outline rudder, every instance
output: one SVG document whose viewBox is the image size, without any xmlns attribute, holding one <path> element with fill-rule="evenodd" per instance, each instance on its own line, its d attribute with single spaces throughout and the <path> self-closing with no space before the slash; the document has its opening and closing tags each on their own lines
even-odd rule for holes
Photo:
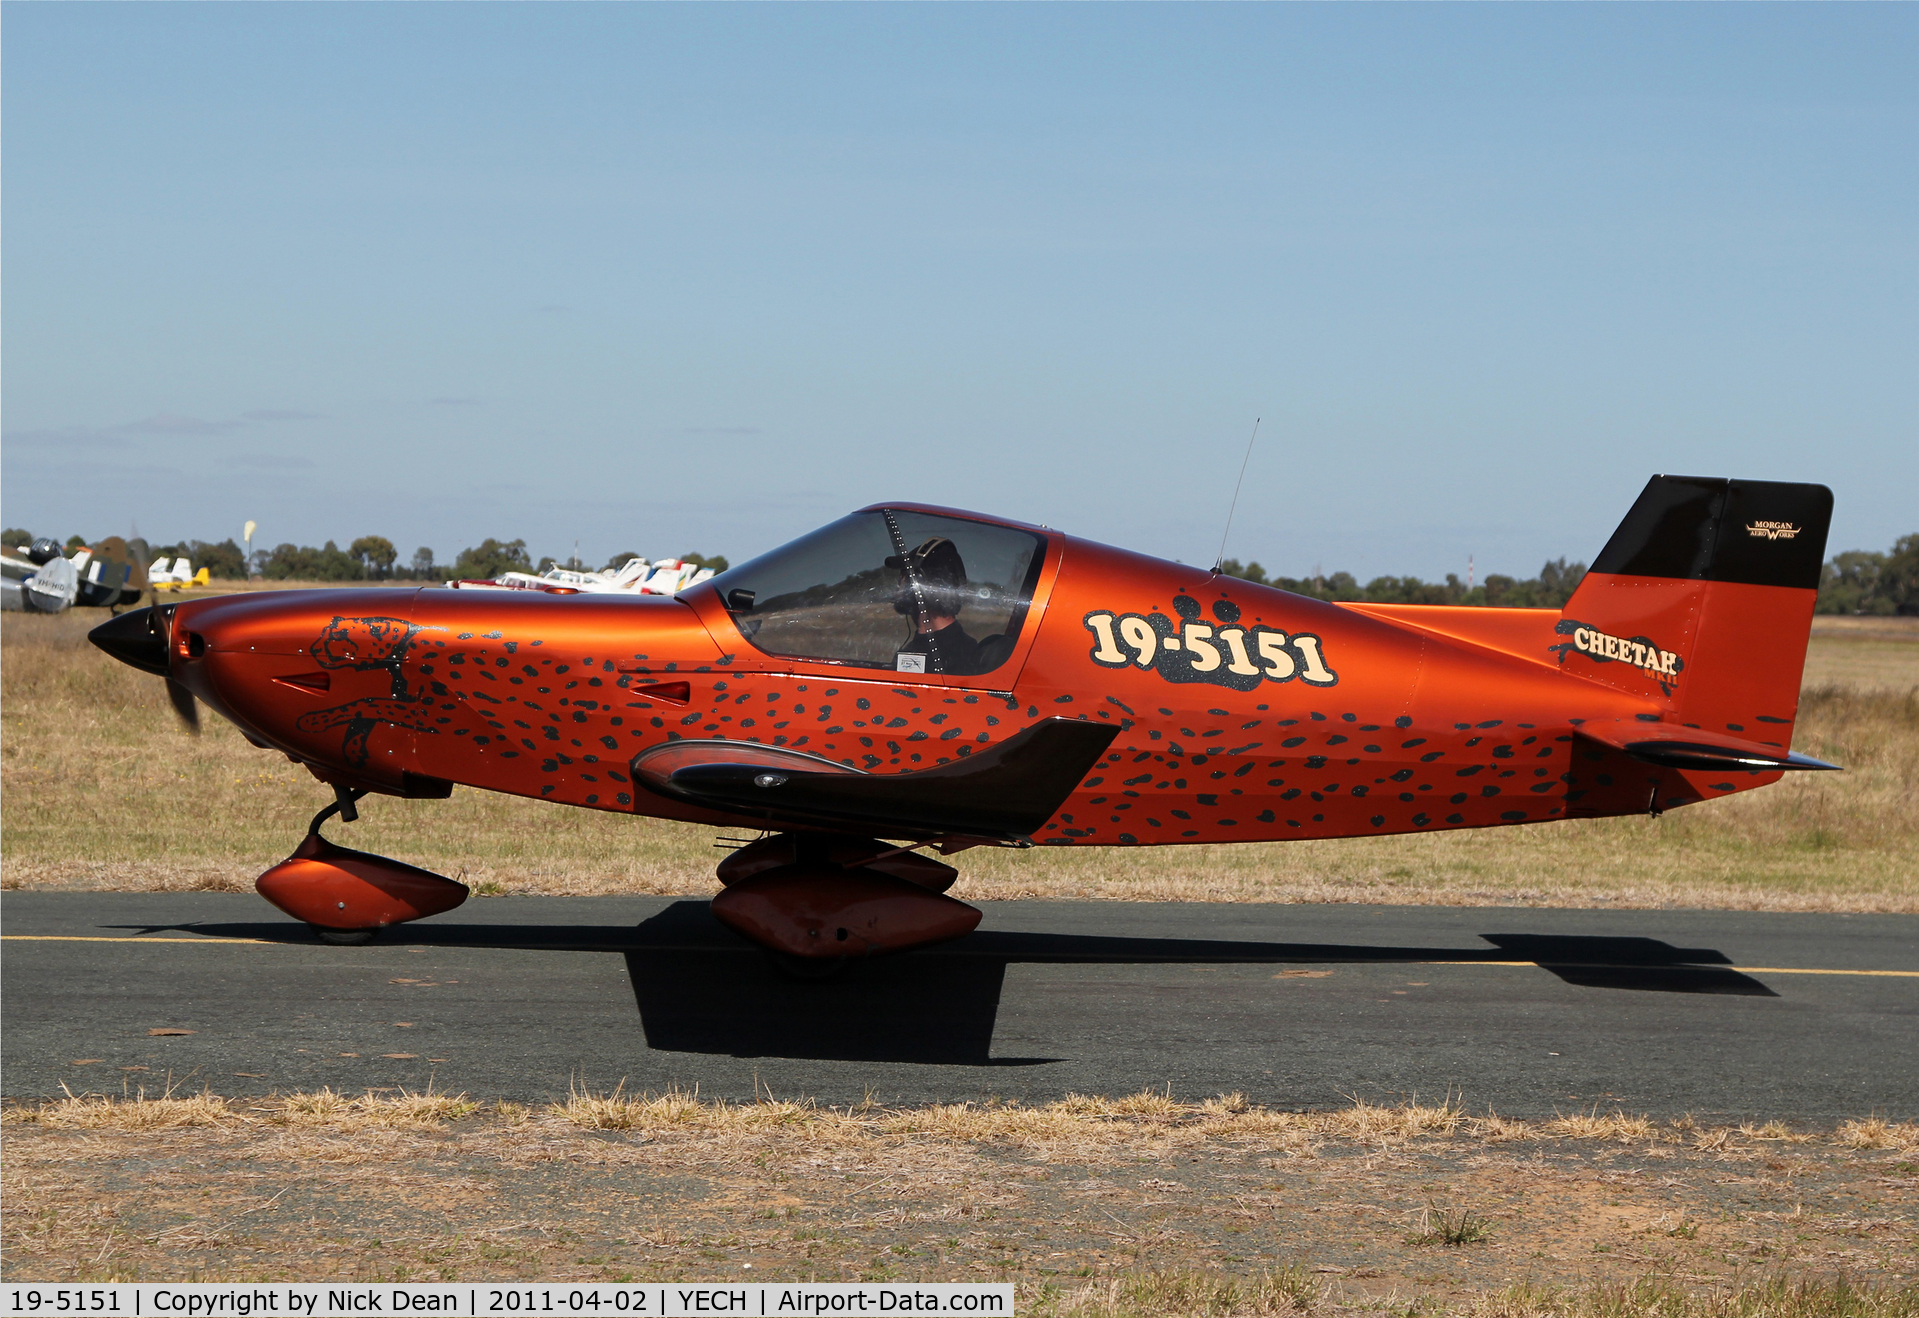
<svg viewBox="0 0 1919 1318">
<path fill-rule="evenodd" d="M 1647 697 L 1665 706 L 1665 719 L 1714 731 L 1742 732 L 1788 748 L 1832 507 L 1832 492 L 1822 485 L 1654 475 L 1562 611 L 1556 644 L 1562 666 L 1592 680 Z"/>
</svg>

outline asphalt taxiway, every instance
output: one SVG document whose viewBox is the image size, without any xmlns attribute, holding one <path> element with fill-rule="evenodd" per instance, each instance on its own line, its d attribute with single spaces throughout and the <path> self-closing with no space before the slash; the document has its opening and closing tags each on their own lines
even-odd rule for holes
<svg viewBox="0 0 1919 1318">
<path fill-rule="evenodd" d="M 483 899 L 360 947 L 328 947 L 251 895 L 10 892 L 0 896 L 0 1091 L 17 1100 L 165 1085 L 230 1094 L 431 1085 L 490 1099 L 546 1100 L 569 1088 L 696 1089 L 705 1097 L 809 1096 L 825 1103 L 946 1101 L 997 1096 L 1029 1101 L 1160 1087 L 1188 1100 L 1234 1089 L 1263 1104 L 1306 1108 L 1419 1097 L 1525 1117 L 1598 1108 L 1717 1119 L 1919 1116 L 1919 916 L 1510 908 L 993 902 L 978 933 L 936 949 L 859 964 L 831 983 L 796 983 L 710 917 L 702 900 L 636 897 Z"/>
</svg>

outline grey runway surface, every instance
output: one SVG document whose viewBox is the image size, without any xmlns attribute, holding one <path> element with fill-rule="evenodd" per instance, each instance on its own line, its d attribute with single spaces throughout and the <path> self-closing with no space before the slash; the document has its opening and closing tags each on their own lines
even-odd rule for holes
<svg viewBox="0 0 1919 1318">
<path fill-rule="evenodd" d="M 1055 1098 L 1070 1092 L 1116 1095 L 1159 1086 L 1189 1100 L 1235 1089 L 1264 1104 L 1306 1108 L 1416 1097 L 1528 1117 L 1593 1108 L 1720 1119 L 1919 1116 L 1919 917 L 1490 908 L 990 902 L 980 932 L 937 949 L 864 963 L 833 983 L 794 983 L 709 916 L 703 901 L 656 897 L 482 899 L 359 948 L 328 947 L 251 895 L 9 892 L 0 897 L 3 1093 L 16 1100 L 173 1082 L 226 1094 L 428 1085 L 492 1100 L 561 1097 L 569 1086 L 697 1089 L 703 1097 L 809 1096 L 825 1103 Z"/>
</svg>

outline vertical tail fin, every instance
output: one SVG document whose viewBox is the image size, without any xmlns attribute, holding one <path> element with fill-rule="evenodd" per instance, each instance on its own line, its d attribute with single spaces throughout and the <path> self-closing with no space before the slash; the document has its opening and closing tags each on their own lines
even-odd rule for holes
<svg viewBox="0 0 1919 1318">
<path fill-rule="evenodd" d="M 1563 610 L 1557 628 L 1561 666 L 1593 680 L 1651 698 L 1665 706 L 1665 719 L 1718 732 L 1741 732 L 1788 748 L 1832 506 L 1832 492 L 1822 485 L 1654 475 Z"/>
</svg>

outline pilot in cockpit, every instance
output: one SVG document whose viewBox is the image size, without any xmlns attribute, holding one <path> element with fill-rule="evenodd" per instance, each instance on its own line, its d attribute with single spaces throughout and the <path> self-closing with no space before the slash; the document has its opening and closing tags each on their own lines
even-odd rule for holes
<svg viewBox="0 0 1919 1318">
<path fill-rule="evenodd" d="M 924 671 L 956 675 L 977 674 L 981 666 L 980 642 L 968 634 L 959 620 L 967 574 L 957 547 L 947 537 L 930 537 L 905 556 L 888 556 L 885 566 L 900 569 L 900 587 L 893 606 L 898 613 L 917 621 L 917 633 L 897 652 L 900 657 L 923 655 Z M 912 660 L 906 659 L 897 666 L 904 671 L 922 671 Z"/>
</svg>

